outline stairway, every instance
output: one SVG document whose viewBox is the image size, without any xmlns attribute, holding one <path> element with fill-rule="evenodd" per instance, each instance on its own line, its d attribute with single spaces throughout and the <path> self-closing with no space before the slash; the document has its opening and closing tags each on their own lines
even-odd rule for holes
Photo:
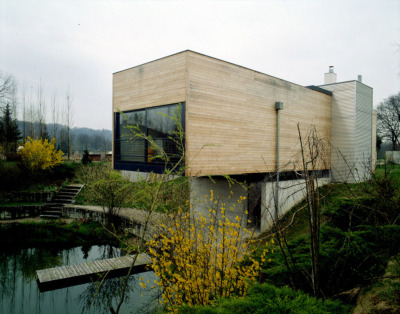
<svg viewBox="0 0 400 314">
<path fill-rule="evenodd" d="M 62 209 L 65 204 L 71 204 L 76 195 L 79 193 L 83 186 L 84 185 L 78 184 L 72 184 L 67 186 L 66 186 L 60 190 L 58 194 L 47 204 L 46 203 L 45 209 L 41 212 L 40 217 L 41 218 L 53 219 L 57 219 L 62 217 Z"/>
</svg>

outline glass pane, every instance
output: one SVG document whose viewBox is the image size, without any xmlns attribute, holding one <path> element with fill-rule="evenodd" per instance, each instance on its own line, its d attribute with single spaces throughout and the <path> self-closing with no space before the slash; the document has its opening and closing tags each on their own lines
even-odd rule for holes
<svg viewBox="0 0 400 314">
<path fill-rule="evenodd" d="M 162 149 L 169 157 L 169 164 L 174 164 L 180 159 L 180 152 L 176 144 L 169 137 L 173 136 L 173 132 L 177 130 L 177 126 L 172 118 L 175 113 L 180 107 L 179 105 L 168 105 L 160 107 L 150 108 L 128 112 L 119 115 L 119 120 L 116 121 L 119 123 L 119 132 L 116 132 L 115 144 L 115 160 L 136 163 L 146 163 L 156 165 L 163 165 L 165 161 L 157 157 Z M 133 131 L 129 126 L 138 126 L 140 132 L 152 138 L 156 147 L 160 147 L 160 152 L 155 148 L 150 146 L 146 139 L 135 138 L 134 134 L 137 130 Z"/>
<path fill-rule="evenodd" d="M 171 146 L 172 140 L 168 137 L 172 136 L 174 131 L 177 130 L 177 126 L 172 118 L 174 114 L 174 111 L 178 108 L 177 104 L 172 106 L 167 106 L 155 108 L 150 108 L 147 113 L 148 115 L 148 135 L 152 137 L 157 147 L 158 147 L 163 151 L 171 158 L 176 148 Z M 149 148 L 149 157 L 148 161 L 152 163 L 161 164 L 165 162 L 159 158 L 152 157 L 160 153 L 153 149 Z"/>
<path fill-rule="evenodd" d="M 145 110 L 139 110 L 141 111 L 128 112 L 120 115 L 120 129 L 121 139 L 129 139 L 133 138 L 134 134 L 133 130 L 132 130 L 127 126 L 134 126 L 138 125 L 139 129 L 140 132 L 145 133 L 146 129 L 146 124 L 145 122 L 146 114 Z"/>
<path fill-rule="evenodd" d="M 141 139 L 136 139 L 134 140 L 121 140 L 120 143 L 120 160 L 123 161 L 131 161 L 143 163 L 145 162 L 145 156 L 146 158 L 145 149 L 145 140 Z"/>
<path fill-rule="evenodd" d="M 146 113 L 145 110 L 138 110 L 140 111 L 127 112 L 120 115 L 120 161 L 128 161 L 144 163 L 146 160 L 145 147 L 146 145 L 145 140 L 136 138 L 134 136 L 134 132 L 138 132 L 136 130 L 132 130 L 129 126 L 138 126 L 140 132 L 145 133 L 146 129 L 145 122 Z"/>
<path fill-rule="evenodd" d="M 170 135 L 176 130 L 176 125 L 172 118 L 174 112 L 178 106 L 175 105 L 171 106 L 167 106 L 155 108 L 150 108 L 147 113 L 148 115 L 147 119 L 148 125 L 148 135 L 154 139 L 161 138 L 166 138 Z"/>
</svg>

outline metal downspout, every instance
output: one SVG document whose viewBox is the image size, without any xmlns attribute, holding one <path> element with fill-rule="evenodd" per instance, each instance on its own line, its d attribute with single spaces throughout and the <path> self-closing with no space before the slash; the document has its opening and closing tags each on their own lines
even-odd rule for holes
<svg viewBox="0 0 400 314">
<path fill-rule="evenodd" d="M 276 223 L 278 221 L 279 207 L 279 167 L 280 139 L 280 112 L 283 108 L 283 103 L 281 102 L 276 102 L 275 104 L 275 108 L 277 112 L 277 137 L 276 158 L 276 175 L 275 196 L 275 208 L 274 219 Z"/>
</svg>

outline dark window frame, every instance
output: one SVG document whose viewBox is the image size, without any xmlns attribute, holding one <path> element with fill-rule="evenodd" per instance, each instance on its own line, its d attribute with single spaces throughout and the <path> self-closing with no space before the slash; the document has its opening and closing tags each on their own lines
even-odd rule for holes
<svg viewBox="0 0 400 314">
<path fill-rule="evenodd" d="M 165 170 L 165 163 L 163 162 L 158 163 L 153 161 L 149 161 L 149 157 L 146 153 L 144 157 L 144 162 L 132 161 L 125 161 L 121 160 L 120 144 L 121 142 L 121 132 L 120 123 L 122 118 L 120 112 L 115 112 L 114 115 L 114 138 L 113 136 L 114 144 L 113 152 L 114 158 L 114 169 L 120 170 L 137 171 L 146 172 L 163 173 Z M 180 105 L 181 115 L 181 121 L 182 127 L 185 133 L 185 101 L 180 103 L 176 103 L 133 110 L 125 111 L 121 113 L 124 114 L 143 111 L 145 112 L 145 132 L 148 136 L 148 110 L 155 110 L 158 108 L 163 108 L 175 106 Z M 145 143 L 145 147 L 144 151 L 147 152 L 148 150 L 148 141 L 144 139 Z M 172 165 L 166 166 L 170 169 Z"/>
</svg>

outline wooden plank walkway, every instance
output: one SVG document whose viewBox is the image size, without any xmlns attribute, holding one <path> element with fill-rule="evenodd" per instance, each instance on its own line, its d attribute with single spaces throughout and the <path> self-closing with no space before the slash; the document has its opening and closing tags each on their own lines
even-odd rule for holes
<svg viewBox="0 0 400 314">
<path fill-rule="evenodd" d="M 116 277 L 126 275 L 133 261 L 134 256 L 129 255 L 126 256 L 89 262 L 75 265 L 71 265 L 45 269 L 36 271 L 37 275 L 37 280 L 40 291 L 48 291 L 80 284 L 99 280 L 101 276 L 107 273 L 107 278 Z M 139 254 L 132 270 L 132 274 L 142 272 L 146 270 L 146 266 L 152 262 L 148 255 L 143 253 L 144 254 Z"/>
</svg>

